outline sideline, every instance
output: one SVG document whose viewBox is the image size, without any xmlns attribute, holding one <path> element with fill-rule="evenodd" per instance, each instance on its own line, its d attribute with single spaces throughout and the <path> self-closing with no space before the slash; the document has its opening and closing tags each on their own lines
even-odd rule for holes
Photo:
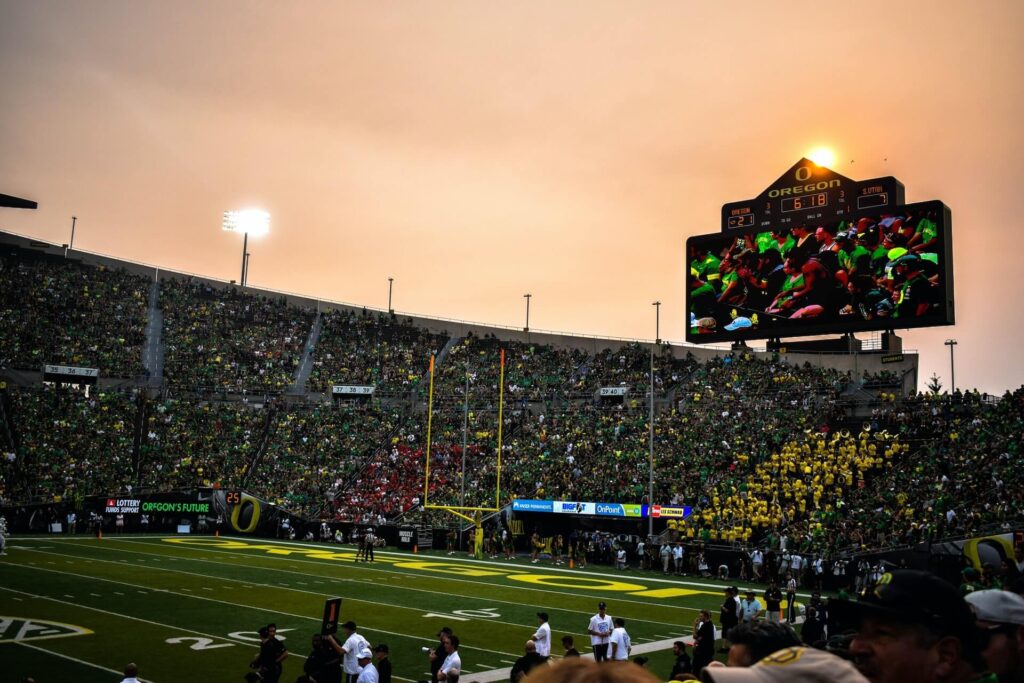
<svg viewBox="0 0 1024 683">
<path fill-rule="evenodd" d="M 739 587 L 741 593 L 748 589 L 762 593 L 767 586 L 761 584 L 719 583 L 708 583 L 694 580 L 670 579 L 642 574 L 618 573 L 613 570 L 577 570 L 540 564 L 520 564 L 438 554 L 442 551 L 429 551 L 421 553 L 380 550 L 374 554 L 397 558 L 431 558 L 424 561 L 441 561 L 508 569 L 517 568 L 516 573 L 530 573 L 537 570 L 571 576 L 589 576 L 593 575 L 611 580 L 623 580 L 629 576 L 635 580 L 671 586 L 687 586 L 712 590 L 719 594 L 726 586 L 735 585 Z M 224 535 L 217 537 L 210 535 L 132 535 L 105 535 L 105 539 L 117 540 L 121 539 L 138 541 L 192 538 L 216 538 L 254 544 L 278 544 L 333 552 L 344 551 L 355 553 L 357 549 L 349 544 L 329 544 L 234 535 Z M 69 536 L 46 535 L 10 537 L 26 540 L 96 541 L 93 536 Z M 797 591 L 797 597 L 811 598 L 811 593 Z M 202 544 L 194 544 L 189 547 L 200 548 Z"/>
</svg>

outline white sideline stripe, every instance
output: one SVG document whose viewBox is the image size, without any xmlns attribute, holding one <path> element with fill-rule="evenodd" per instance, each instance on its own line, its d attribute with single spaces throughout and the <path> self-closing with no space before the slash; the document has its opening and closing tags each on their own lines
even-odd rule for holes
<svg viewBox="0 0 1024 683">
<path fill-rule="evenodd" d="M 123 676 L 123 672 L 116 670 L 51 650 L 33 645 L 22 641 L 15 641 L 18 645 L 51 655 L 114 674 L 118 676 Z M 137 678 L 141 683 L 153 683 L 151 679 Z"/>
</svg>

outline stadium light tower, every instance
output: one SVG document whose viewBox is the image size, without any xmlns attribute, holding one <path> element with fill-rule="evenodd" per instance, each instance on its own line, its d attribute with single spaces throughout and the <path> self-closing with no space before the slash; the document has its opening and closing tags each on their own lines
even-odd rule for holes
<svg viewBox="0 0 1024 683">
<path fill-rule="evenodd" d="M 956 389 L 954 361 L 954 347 L 959 343 L 954 339 L 947 339 L 944 343 L 944 345 L 949 346 L 950 350 L 951 378 L 951 393 L 954 393 Z"/>
<path fill-rule="evenodd" d="M 270 226 L 270 214 L 260 209 L 247 209 L 236 211 L 228 211 L 223 214 L 222 230 L 244 234 L 242 257 L 242 263 L 240 281 L 241 286 L 246 287 L 248 270 L 247 265 L 248 260 L 247 243 L 249 234 L 256 236 L 268 234 Z"/>
<path fill-rule="evenodd" d="M 530 305 L 530 301 L 533 294 L 527 293 L 522 296 L 526 299 L 526 318 L 524 330 L 525 332 L 529 332 L 529 321 Z"/>
<path fill-rule="evenodd" d="M 654 466 L 654 349 L 660 342 L 660 301 L 656 301 L 651 304 L 656 307 L 656 334 L 655 343 L 651 345 L 650 360 L 649 395 L 649 480 L 648 507 L 653 506 Z M 653 536 L 653 517 L 648 513 L 649 526 L 648 533 L 649 537 Z"/>
<path fill-rule="evenodd" d="M 388 277 L 389 286 L 388 303 L 388 310 L 389 314 L 393 314 L 394 310 L 392 307 L 392 293 L 394 277 Z"/>
</svg>

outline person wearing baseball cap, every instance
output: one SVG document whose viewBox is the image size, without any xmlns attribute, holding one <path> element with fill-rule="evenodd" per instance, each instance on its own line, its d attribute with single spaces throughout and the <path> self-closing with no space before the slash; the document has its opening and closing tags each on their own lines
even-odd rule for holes
<svg viewBox="0 0 1024 683">
<path fill-rule="evenodd" d="M 856 601 L 841 599 L 829 600 L 829 610 L 839 624 L 857 631 L 849 645 L 849 652 L 859 671 L 872 683 L 912 683 L 923 682 L 962 683 L 984 680 L 985 663 L 981 655 L 981 637 L 971 610 L 953 585 L 928 572 L 913 570 L 897 570 L 885 574 L 864 589 Z"/>
<path fill-rule="evenodd" d="M 364 646 L 356 654 L 358 665 L 362 668 L 357 679 L 357 683 L 379 683 L 378 671 L 373 663 L 373 653 L 369 646 Z"/>
<path fill-rule="evenodd" d="M 804 647 L 790 647 L 778 651 L 762 659 L 751 667 L 726 667 L 718 666 L 705 668 L 700 679 L 706 683 L 867 683 L 867 679 L 859 673 L 851 663 L 825 651 Z"/>
<path fill-rule="evenodd" d="M 380 643 L 373 650 L 375 658 L 374 665 L 377 671 L 379 683 L 392 683 L 392 666 L 389 657 L 389 646 L 384 643 Z"/>
<path fill-rule="evenodd" d="M 987 638 L 982 654 L 991 672 L 996 675 L 1000 683 L 1020 682 L 1024 680 L 1024 597 L 1012 592 L 1001 590 L 981 590 L 968 593 L 964 599 L 974 611 L 978 627 Z"/>
<path fill-rule="evenodd" d="M 609 638 L 614 627 L 612 618 L 606 612 L 606 603 L 602 601 L 598 603 L 598 613 L 591 618 L 588 627 L 588 633 L 591 637 L 591 643 L 595 661 L 601 662 L 607 659 L 609 644 Z"/>
</svg>

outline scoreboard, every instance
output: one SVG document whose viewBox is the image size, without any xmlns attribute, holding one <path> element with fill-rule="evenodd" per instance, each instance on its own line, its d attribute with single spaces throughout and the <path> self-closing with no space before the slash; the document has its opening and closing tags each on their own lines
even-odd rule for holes
<svg viewBox="0 0 1024 683">
<path fill-rule="evenodd" d="M 686 248 L 689 271 L 686 298 L 689 321 L 686 341 L 696 343 L 769 339 L 953 325 L 955 321 L 950 210 L 939 200 L 906 205 L 904 184 L 892 176 L 857 181 L 802 158 L 755 198 L 728 203 L 722 206 L 720 231 L 687 238 Z"/>
<path fill-rule="evenodd" d="M 862 211 L 877 211 L 905 204 L 905 188 L 900 181 L 891 176 L 861 181 L 852 180 L 805 158 L 799 161 L 756 198 L 725 204 L 722 208 L 722 232 L 728 232 L 739 229 L 754 228 L 762 230 L 781 229 L 804 223 L 829 223 L 848 218 Z"/>
</svg>

